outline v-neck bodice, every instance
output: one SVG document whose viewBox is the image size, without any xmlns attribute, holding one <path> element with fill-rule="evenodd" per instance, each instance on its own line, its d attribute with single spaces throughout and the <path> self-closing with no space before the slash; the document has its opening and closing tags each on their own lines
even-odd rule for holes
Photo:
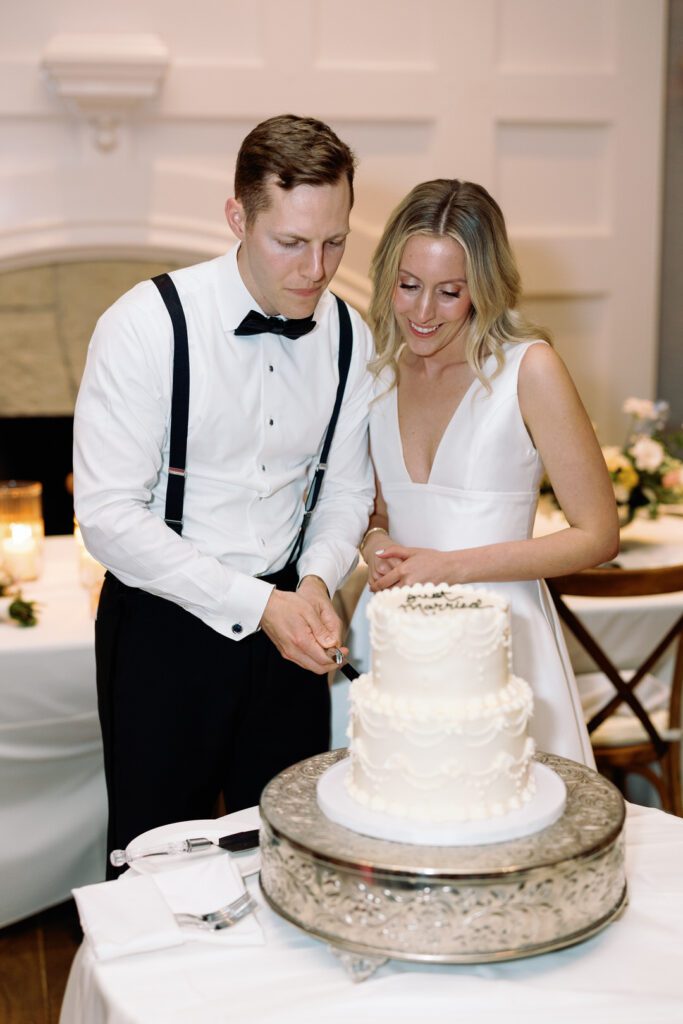
<svg viewBox="0 0 683 1024">
<path fill-rule="evenodd" d="M 457 406 L 439 442 L 427 483 L 416 483 L 410 478 L 405 461 L 398 417 L 397 387 L 386 391 L 386 382 L 378 381 L 378 396 L 371 407 L 370 428 L 372 455 L 388 508 L 392 535 L 399 542 L 449 548 L 530 537 L 543 466 L 523 421 L 516 392 L 520 363 L 532 342 L 505 344 L 505 361 L 502 371 L 492 379 L 490 392 L 476 378 Z M 492 374 L 496 360 L 489 356 L 484 369 Z"/>
<path fill-rule="evenodd" d="M 436 448 L 426 484 L 431 482 L 433 470 L 442 446 L 447 443 L 447 436 L 467 398 L 479 383 L 478 378 L 474 378 L 466 389 L 447 422 Z M 394 404 L 394 414 L 399 444 L 406 476 L 411 483 L 422 484 L 423 482 L 414 481 L 410 475 L 406 458 L 406 451 L 401 431 L 400 414 L 398 404 L 398 387 L 390 389 Z"/>
</svg>

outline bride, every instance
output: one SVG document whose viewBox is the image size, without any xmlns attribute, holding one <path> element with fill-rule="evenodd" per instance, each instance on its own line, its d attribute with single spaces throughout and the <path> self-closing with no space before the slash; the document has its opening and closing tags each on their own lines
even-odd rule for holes
<svg viewBox="0 0 683 1024">
<path fill-rule="evenodd" d="M 513 670 L 531 684 L 536 701 L 531 731 L 540 749 L 593 765 L 593 757 L 566 648 L 544 578 L 574 572 L 612 558 L 618 549 L 618 528 L 613 490 L 595 434 L 566 368 L 543 331 L 525 321 L 517 309 L 521 285 L 499 206 L 482 186 L 457 180 L 437 180 L 417 185 L 393 212 L 375 253 L 371 271 L 375 288 L 369 314 L 378 354 L 371 366 L 376 376 L 376 397 L 371 408 L 370 440 L 377 481 L 376 507 L 362 545 L 372 591 L 416 583 L 482 584 L 505 595 L 511 605 Z M 544 467 L 567 521 L 567 528 L 552 535 L 531 539 L 539 487 Z"/>
</svg>

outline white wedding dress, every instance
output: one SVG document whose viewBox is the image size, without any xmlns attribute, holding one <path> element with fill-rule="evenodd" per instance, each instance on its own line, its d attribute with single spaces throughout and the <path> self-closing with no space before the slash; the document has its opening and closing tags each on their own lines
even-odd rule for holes
<svg viewBox="0 0 683 1024">
<path fill-rule="evenodd" d="M 397 388 L 387 391 L 381 380 L 377 385 L 378 397 L 371 406 L 370 433 L 372 456 L 388 510 L 390 537 L 402 545 L 451 550 L 529 538 L 532 533 L 543 466 L 522 420 L 517 394 L 519 365 L 529 345 L 544 342 L 506 343 L 504 369 L 491 380 L 492 393 L 475 380 L 457 408 L 441 439 L 427 484 L 413 483 L 404 462 L 397 410 Z M 594 767 L 594 760 L 571 665 L 552 600 L 543 581 L 481 583 L 509 599 L 512 616 L 513 671 L 531 684 L 536 704 L 530 729 L 539 750 L 554 753 Z M 484 368 L 489 376 L 497 364 L 490 356 Z"/>
</svg>

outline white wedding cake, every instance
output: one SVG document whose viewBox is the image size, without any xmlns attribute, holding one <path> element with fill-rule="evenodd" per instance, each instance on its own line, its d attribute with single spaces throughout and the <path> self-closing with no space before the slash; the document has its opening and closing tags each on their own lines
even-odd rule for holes
<svg viewBox="0 0 683 1024">
<path fill-rule="evenodd" d="M 530 800 L 534 791 L 532 764 L 534 745 L 526 730 L 534 702 L 529 684 L 511 674 L 510 621 L 508 602 L 492 592 L 458 586 L 422 584 L 388 590 L 372 596 L 368 609 L 372 655 L 371 671 L 355 680 L 350 688 L 350 766 L 345 781 L 352 799 L 366 808 L 410 821 L 430 823 L 468 821 L 503 815 Z"/>
</svg>

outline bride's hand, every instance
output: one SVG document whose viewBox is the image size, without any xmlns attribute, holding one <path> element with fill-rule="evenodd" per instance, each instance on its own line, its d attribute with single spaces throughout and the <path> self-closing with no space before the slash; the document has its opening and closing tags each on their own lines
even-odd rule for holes
<svg viewBox="0 0 683 1024">
<path fill-rule="evenodd" d="M 451 582 L 446 552 L 425 548 L 415 548 L 386 543 L 382 552 L 376 552 L 377 563 L 383 563 L 390 568 L 379 575 L 376 587 L 370 586 L 371 590 L 383 590 L 395 586 L 405 586 L 417 583 L 431 582 L 435 584 Z"/>
<path fill-rule="evenodd" d="M 370 592 L 376 592 L 380 588 L 380 582 L 386 574 L 400 565 L 400 558 L 383 558 L 381 554 L 388 546 L 395 546 L 388 534 L 377 534 L 377 539 L 371 538 L 364 551 L 364 556 L 368 566 L 368 581 Z"/>
</svg>

